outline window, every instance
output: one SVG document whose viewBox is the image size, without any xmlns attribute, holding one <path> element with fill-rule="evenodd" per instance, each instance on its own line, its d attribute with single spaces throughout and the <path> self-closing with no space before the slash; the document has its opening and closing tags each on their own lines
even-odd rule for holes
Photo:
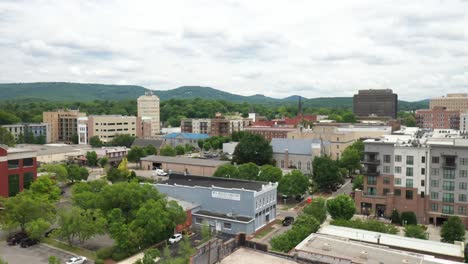
<svg viewBox="0 0 468 264">
<path fill-rule="evenodd" d="M 23 159 L 23 166 L 26 167 L 30 167 L 34 165 L 34 161 L 33 158 L 25 158 L 27 159 Z"/>
<path fill-rule="evenodd" d="M 458 201 L 461 202 L 466 202 L 467 200 L 467 195 L 465 194 L 459 194 L 458 197 Z"/>
<path fill-rule="evenodd" d="M 425 193 L 423 190 L 420 194 L 421 198 L 424 198 L 425 197 Z"/>
<path fill-rule="evenodd" d="M 454 201 L 454 194 L 452 193 L 443 193 L 443 199 L 442 197 L 443 202 L 448 202 L 453 203 Z"/>
<path fill-rule="evenodd" d="M 298 161 L 298 168 L 299 170 L 302 169 L 302 165 L 301 161 Z"/>
<path fill-rule="evenodd" d="M 228 223 L 224 222 L 224 229 L 231 229 L 232 227 L 231 228 L 231 223 Z"/>
<path fill-rule="evenodd" d="M 439 174 L 439 169 L 437 168 L 431 168 L 431 175 L 436 176 L 440 175 Z"/>
<path fill-rule="evenodd" d="M 390 184 L 390 178 L 388 177 L 384 177 L 383 179 L 383 183 L 386 184 Z"/>
<path fill-rule="evenodd" d="M 281 160 L 281 168 L 284 168 L 284 160 Z"/>
<path fill-rule="evenodd" d="M 399 174 L 400 172 L 401 174 L 401 167 L 397 166 L 395 166 L 394 171 L 394 172 Z"/>
<path fill-rule="evenodd" d="M 425 185 L 425 180 L 421 180 L 421 184 L 420 184 L 423 188 Z"/>
<path fill-rule="evenodd" d="M 30 186 L 33 181 L 33 173 L 31 172 L 26 172 L 28 173 L 24 173 L 23 178 L 23 188 L 25 189 L 29 189 Z"/>
<path fill-rule="evenodd" d="M 468 158 L 461 158 L 459 159 L 460 161 L 460 165 L 468 165 Z"/>
<path fill-rule="evenodd" d="M 394 185 L 401 185 L 401 178 L 394 178 Z"/>
<path fill-rule="evenodd" d="M 202 224 L 202 219 L 198 217 L 197 216 L 195 220 L 197 224 Z"/>
<path fill-rule="evenodd" d="M 443 205 L 442 208 L 442 213 L 445 214 L 452 214 L 454 213 L 453 209 L 453 205 Z"/>
<path fill-rule="evenodd" d="M 425 175 L 425 168 L 421 168 L 421 175 Z"/>
<path fill-rule="evenodd" d="M 19 167 L 19 160 L 8 160 L 8 169 L 15 169 Z"/>
<path fill-rule="evenodd" d="M 462 206 L 459 206 L 458 209 L 458 214 L 463 215 L 467 214 L 466 213 L 466 207 Z"/>
<path fill-rule="evenodd" d="M 14 196 L 18 193 L 19 193 L 20 189 L 19 182 L 19 175 L 17 174 L 13 174 L 15 175 L 9 175 L 8 180 L 8 185 L 9 197 L 13 197 Z"/>
<path fill-rule="evenodd" d="M 413 191 L 411 190 L 406 190 L 406 192 L 405 196 L 407 200 L 412 200 L 413 198 Z"/>
<path fill-rule="evenodd" d="M 459 190 L 466 190 L 467 188 L 467 183 L 465 182 L 460 182 L 459 185 Z"/>
<path fill-rule="evenodd" d="M 451 181 L 443 181 L 443 190 L 448 191 L 454 191 L 455 183 Z"/>
<path fill-rule="evenodd" d="M 367 183 L 370 185 L 376 185 L 376 176 L 368 176 L 367 179 Z"/>
<path fill-rule="evenodd" d="M 394 189 L 394 195 L 397 196 L 401 196 L 401 189 Z"/>
<path fill-rule="evenodd" d="M 431 210 L 435 212 L 439 211 L 438 210 L 438 204 L 434 203 L 432 203 L 431 206 Z"/>
<path fill-rule="evenodd" d="M 431 180 L 431 187 L 439 187 L 439 181 L 437 180 Z"/>
<path fill-rule="evenodd" d="M 402 158 L 402 156 L 400 155 L 395 155 L 395 162 L 401 162 Z"/>
<path fill-rule="evenodd" d="M 421 163 L 425 163 L 425 156 L 422 156 L 421 159 Z"/>
<path fill-rule="evenodd" d="M 414 164 L 414 160 L 413 156 L 406 156 L 406 164 L 409 165 L 413 165 Z"/>
<path fill-rule="evenodd" d="M 433 156 L 432 159 L 432 163 L 438 164 L 439 162 L 439 157 L 437 156 Z"/>
<path fill-rule="evenodd" d="M 383 156 L 384 160 L 384 163 L 390 163 L 391 161 L 391 156 L 389 155 L 385 155 Z"/>
<path fill-rule="evenodd" d="M 468 171 L 466 170 L 460 170 L 459 173 L 459 177 L 463 178 L 467 178 L 468 176 Z"/>
<path fill-rule="evenodd" d="M 453 169 L 443 169 L 443 178 L 448 179 L 454 179 L 455 177 L 455 170 Z"/>
<path fill-rule="evenodd" d="M 435 192 L 431 192 L 431 199 L 434 200 L 438 200 L 439 198 L 439 193 Z"/>
<path fill-rule="evenodd" d="M 387 188 L 384 188 L 383 191 L 383 195 L 385 195 L 391 191 Z"/>
<path fill-rule="evenodd" d="M 383 166 L 383 172 L 386 173 L 390 173 L 390 166 Z"/>
<path fill-rule="evenodd" d="M 309 160 L 307 163 L 307 170 L 310 171 L 311 169 L 311 163 Z"/>
<path fill-rule="evenodd" d="M 411 179 L 406 179 L 406 187 L 411 188 L 413 187 L 413 180 Z"/>
<path fill-rule="evenodd" d="M 406 170 L 406 176 L 408 176 L 412 177 L 413 175 L 413 168 L 409 167 L 407 167 Z"/>
<path fill-rule="evenodd" d="M 368 187 L 367 190 L 367 195 L 376 195 L 377 193 L 377 191 L 375 187 Z"/>
</svg>

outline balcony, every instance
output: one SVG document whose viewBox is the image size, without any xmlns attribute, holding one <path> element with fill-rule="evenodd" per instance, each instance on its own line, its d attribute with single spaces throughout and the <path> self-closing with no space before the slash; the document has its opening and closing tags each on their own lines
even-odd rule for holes
<svg viewBox="0 0 468 264">
<path fill-rule="evenodd" d="M 456 169 L 457 166 L 455 162 L 443 162 L 442 167 L 448 169 Z"/>
<path fill-rule="evenodd" d="M 364 158 L 361 162 L 363 164 L 377 164 L 377 165 L 381 164 L 381 161 L 377 159 Z"/>
<path fill-rule="evenodd" d="M 378 176 L 380 175 L 380 171 L 378 170 L 372 170 L 366 169 L 368 170 L 363 170 L 363 174 L 367 176 Z"/>
</svg>

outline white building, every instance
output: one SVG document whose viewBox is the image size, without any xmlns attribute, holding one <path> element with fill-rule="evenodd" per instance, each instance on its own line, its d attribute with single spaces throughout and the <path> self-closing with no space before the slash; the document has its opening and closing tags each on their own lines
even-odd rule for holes
<svg viewBox="0 0 468 264">
<path fill-rule="evenodd" d="M 142 119 L 147 118 L 151 118 L 151 137 L 154 137 L 161 133 L 160 124 L 160 102 L 159 97 L 155 95 L 151 92 L 146 92 L 145 95 L 141 96 L 137 99 L 138 111 L 138 117 L 142 117 Z"/>
<path fill-rule="evenodd" d="M 460 115 L 460 124 L 459 129 L 462 131 L 467 131 L 468 129 L 468 111 L 464 111 L 466 112 L 461 112 Z"/>
</svg>

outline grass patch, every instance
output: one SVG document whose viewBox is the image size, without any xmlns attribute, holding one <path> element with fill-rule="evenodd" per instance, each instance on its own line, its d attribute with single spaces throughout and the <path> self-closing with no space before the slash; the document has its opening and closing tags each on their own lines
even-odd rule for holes
<svg viewBox="0 0 468 264">
<path fill-rule="evenodd" d="M 42 241 L 43 242 L 50 245 L 61 249 L 67 251 L 74 253 L 75 255 L 88 257 L 86 258 L 94 260 L 96 259 L 96 253 L 92 251 L 90 251 L 86 249 L 74 246 L 69 246 L 71 245 L 56 240 L 51 238 L 43 238 Z"/>
<path fill-rule="evenodd" d="M 255 235 L 255 238 L 260 239 L 264 237 L 269 233 L 275 229 L 271 226 L 269 226 L 263 229 Z"/>
</svg>

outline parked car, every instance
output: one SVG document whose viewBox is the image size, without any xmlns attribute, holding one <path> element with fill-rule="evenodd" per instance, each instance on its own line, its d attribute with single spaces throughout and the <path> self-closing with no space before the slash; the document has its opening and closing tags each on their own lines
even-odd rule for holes
<svg viewBox="0 0 468 264">
<path fill-rule="evenodd" d="M 83 256 L 76 256 L 78 257 L 73 257 L 69 259 L 66 263 L 67 264 L 82 264 L 87 262 L 87 258 Z"/>
<path fill-rule="evenodd" d="M 7 239 L 7 244 L 10 245 L 10 246 L 19 244 L 23 239 L 27 238 L 27 234 L 23 232 L 19 232 L 12 235 Z"/>
<path fill-rule="evenodd" d="M 291 225 L 294 221 L 294 217 L 290 216 L 286 216 L 282 222 L 283 226 L 287 226 Z"/>
<path fill-rule="evenodd" d="M 40 242 L 38 240 L 29 238 L 28 237 L 21 240 L 20 245 L 22 248 L 26 248 L 37 244 Z"/>
<path fill-rule="evenodd" d="M 153 173 L 152 175 L 155 176 L 167 176 L 167 174 L 164 170 L 160 169 L 156 169 Z"/>
<path fill-rule="evenodd" d="M 169 238 L 169 243 L 172 244 L 179 242 L 182 238 L 182 234 L 176 233 L 178 234 L 175 234 Z"/>
</svg>

